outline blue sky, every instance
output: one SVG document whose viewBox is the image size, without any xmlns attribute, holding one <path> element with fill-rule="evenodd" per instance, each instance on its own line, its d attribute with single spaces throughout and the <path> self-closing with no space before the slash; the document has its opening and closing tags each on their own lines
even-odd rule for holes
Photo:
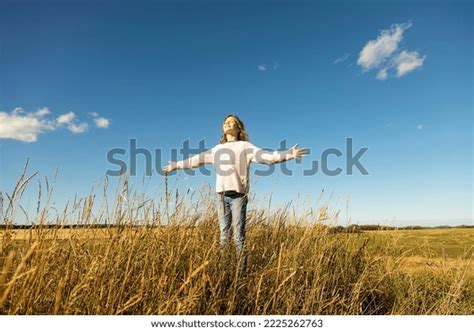
<svg viewBox="0 0 474 331">
<path fill-rule="evenodd" d="M 229 1 L 225 2 L 189 1 L 170 2 L 54 1 L 1 1 L 0 6 L 0 190 L 10 192 L 28 156 L 31 170 L 50 178 L 59 169 L 54 200 L 58 208 L 75 196 L 84 197 L 100 182 L 110 165 L 106 159 L 106 152 L 115 147 L 129 149 L 129 138 L 136 138 L 139 147 L 163 150 L 162 166 L 169 159 L 171 147 L 179 148 L 187 138 L 193 148 L 204 138 L 209 149 L 218 143 L 223 118 L 230 113 L 238 114 L 246 125 L 252 142 L 257 146 L 277 149 L 281 140 L 286 139 L 289 146 L 298 143 L 312 151 L 300 165 L 291 160 L 287 165 L 295 174 L 287 177 L 277 170 L 271 177 L 252 177 L 252 192 L 262 198 L 271 193 L 274 204 L 305 198 L 315 201 L 324 188 L 323 200 L 333 194 L 331 202 L 354 222 L 372 223 L 396 220 L 400 224 L 472 224 L 473 62 L 473 2 L 440 1 L 433 3 L 411 1 L 375 2 L 310 2 Z M 344 153 L 346 137 L 353 138 L 354 149 L 369 148 L 360 161 L 370 174 L 366 177 L 355 170 L 353 175 L 327 176 L 319 172 L 313 176 L 303 176 L 303 169 L 310 169 L 313 160 L 321 160 L 321 153 L 328 148 L 338 148 Z M 203 183 L 214 187 L 215 177 L 187 176 L 182 172 L 174 176 L 173 185 L 180 189 L 199 189 Z M 163 178 L 154 172 L 147 185 L 150 194 L 161 195 Z M 24 199 L 26 209 L 32 209 L 37 183 Z M 328 166 L 344 168 L 344 158 L 332 157 Z M 137 183 L 144 172 L 143 162 L 139 162 Z M 251 169 L 268 169 L 261 164 Z M 345 214 L 347 198 L 349 214 Z"/>
</svg>

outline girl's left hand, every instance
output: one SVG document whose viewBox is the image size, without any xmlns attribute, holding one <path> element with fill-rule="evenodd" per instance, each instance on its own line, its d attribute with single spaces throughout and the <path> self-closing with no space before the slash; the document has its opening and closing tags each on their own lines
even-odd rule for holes
<svg viewBox="0 0 474 331">
<path fill-rule="evenodd" d="M 297 149 L 298 144 L 296 144 L 290 148 L 290 150 L 292 154 L 294 159 L 299 159 L 304 156 L 308 154 L 309 154 L 309 150 L 305 148 L 299 149 Z"/>
</svg>

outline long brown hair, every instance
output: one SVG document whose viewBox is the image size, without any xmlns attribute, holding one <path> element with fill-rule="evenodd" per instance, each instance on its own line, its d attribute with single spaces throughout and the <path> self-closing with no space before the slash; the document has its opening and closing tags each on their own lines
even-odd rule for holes
<svg viewBox="0 0 474 331">
<path fill-rule="evenodd" d="M 226 119 L 230 117 L 234 117 L 236 119 L 237 125 L 239 129 L 239 133 L 237 137 L 238 142 L 239 141 L 249 141 L 249 137 L 247 132 L 243 123 L 238 116 L 234 114 L 230 114 L 225 117 L 223 123 L 225 123 Z M 223 130 L 220 142 L 221 144 L 227 142 L 227 137 Z"/>
</svg>

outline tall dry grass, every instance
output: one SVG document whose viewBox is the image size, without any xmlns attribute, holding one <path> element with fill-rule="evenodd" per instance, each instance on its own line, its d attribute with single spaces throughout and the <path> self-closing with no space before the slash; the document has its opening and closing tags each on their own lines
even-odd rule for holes
<svg viewBox="0 0 474 331">
<path fill-rule="evenodd" d="M 349 233 L 334 233 L 327 224 L 338 215 L 328 212 L 327 206 L 298 218 L 287 208 L 270 211 L 262 209 L 249 209 L 247 240 L 248 268 L 246 274 L 240 274 L 233 246 L 219 248 L 216 202 L 212 193 L 197 197 L 194 204 L 175 193 L 158 202 L 131 190 L 125 177 L 118 187 L 113 205 L 109 206 L 104 198 L 101 206 L 95 206 L 98 198 L 92 194 L 84 199 L 74 201 L 60 213 L 52 214 L 50 203 L 52 188 L 49 182 L 39 199 L 36 218 L 32 222 L 35 226 L 27 230 L 13 230 L 12 225 L 21 206 L 21 197 L 32 178 L 25 175 L 24 171 L 12 193 L 7 195 L 2 213 L 5 228 L 1 232 L 0 313 L 5 314 L 473 314 L 472 250 L 454 266 L 417 273 L 408 273 L 403 261 L 404 253 L 391 245 L 370 250 L 371 240 L 363 234 Z M 83 225 L 80 229 L 70 229 L 65 226 L 70 223 Z M 108 224 L 98 229 L 96 224 Z M 57 224 L 54 228 L 44 224 Z"/>
</svg>

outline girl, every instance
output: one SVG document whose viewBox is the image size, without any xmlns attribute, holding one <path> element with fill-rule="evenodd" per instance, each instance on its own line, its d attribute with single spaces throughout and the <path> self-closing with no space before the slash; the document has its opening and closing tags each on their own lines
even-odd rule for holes
<svg viewBox="0 0 474 331">
<path fill-rule="evenodd" d="M 166 174 L 176 169 L 188 169 L 197 167 L 203 164 L 213 164 L 216 171 L 216 191 L 220 196 L 218 210 L 220 229 L 220 242 L 222 246 L 226 243 L 230 233 L 231 224 L 234 224 L 234 238 L 238 254 L 241 261 L 239 270 L 243 271 L 246 267 L 246 257 L 243 253 L 244 249 L 246 220 L 246 209 L 248 201 L 249 185 L 249 166 L 251 161 L 266 164 L 272 164 L 300 158 L 308 154 L 308 149 L 297 149 L 297 144 L 286 151 L 267 151 L 257 147 L 249 142 L 249 138 L 242 121 L 235 115 L 231 114 L 225 117 L 222 128 L 222 135 L 220 143 L 211 149 L 178 162 L 171 162 L 161 170 Z"/>
</svg>

